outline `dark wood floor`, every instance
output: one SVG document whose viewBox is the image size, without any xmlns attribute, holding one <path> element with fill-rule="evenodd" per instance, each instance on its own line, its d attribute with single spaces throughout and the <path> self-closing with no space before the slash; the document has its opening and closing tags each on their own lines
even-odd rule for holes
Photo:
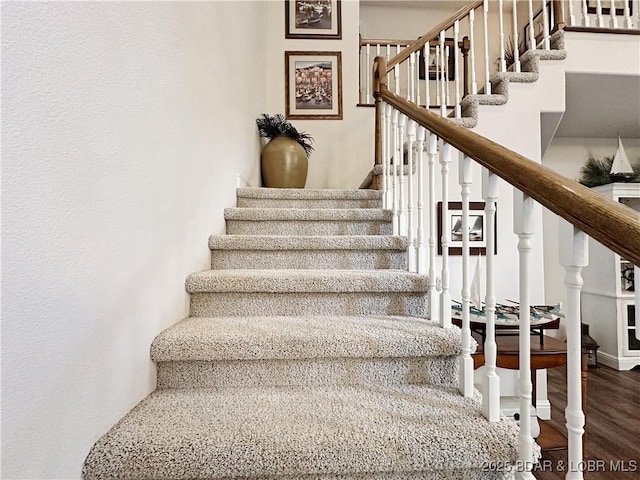
<svg viewBox="0 0 640 480">
<path fill-rule="evenodd" d="M 624 371 L 620 372 L 604 366 L 600 366 L 596 369 L 590 369 L 588 376 L 585 451 L 584 478 L 590 480 L 640 480 L 640 370 Z M 548 370 L 548 396 L 552 406 L 552 418 L 549 423 L 566 433 L 564 411 L 566 404 L 566 369 L 562 367 Z M 533 475 L 539 480 L 565 479 L 567 462 L 567 451 L 546 452 Z"/>
</svg>

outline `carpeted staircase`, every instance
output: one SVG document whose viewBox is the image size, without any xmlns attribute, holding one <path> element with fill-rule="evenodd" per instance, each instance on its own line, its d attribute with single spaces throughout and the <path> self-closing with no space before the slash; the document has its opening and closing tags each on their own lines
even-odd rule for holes
<svg viewBox="0 0 640 480">
<path fill-rule="evenodd" d="M 227 236 L 211 236 L 212 270 L 190 274 L 185 285 L 191 296 L 190 316 L 156 336 L 150 354 L 158 369 L 158 387 L 95 444 L 85 461 L 84 480 L 105 479 L 327 479 L 488 479 L 511 478 L 509 473 L 490 469 L 516 460 L 518 426 L 507 420 L 489 424 L 481 415 L 479 398 L 462 398 L 456 390 L 460 336 L 458 328 L 444 329 L 423 318 L 428 310 L 426 277 L 406 272 L 405 239 L 391 235 L 390 213 L 382 210 L 379 191 L 256 189 L 238 189 L 238 208 L 226 209 Z"/>
</svg>

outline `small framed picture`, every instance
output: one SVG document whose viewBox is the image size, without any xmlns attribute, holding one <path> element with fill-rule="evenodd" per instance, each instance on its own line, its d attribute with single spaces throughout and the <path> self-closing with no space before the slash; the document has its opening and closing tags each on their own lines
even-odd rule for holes
<svg viewBox="0 0 640 480">
<path fill-rule="evenodd" d="M 341 39 L 342 32 L 341 27 L 341 0 L 285 0 L 285 21 L 286 29 L 285 36 L 289 39 Z"/>
<path fill-rule="evenodd" d="M 447 38 L 445 41 L 445 50 L 444 54 L 440 54 L 440 47 L 439 42 L 431 44 L 429 48 L 428 69 L 428 79 L 433 80 L 445 78 L 450 81 L 454 80 L 455 76 L 455 57 L 454 38 Z M 425 80 L 425 58 L 424 49 L 420 49 L 418 59 L 418 74 L 420 80 Z M 446 54 L 446 66 L 441 60 Z M 444 72 L 442 71 L 444 67 Z"/>
<path fill-rule="evenodd" d="M 286 117 L 292 119 L 335 119 L 339 120 L 343 118 L 342 103 L 341 60 L 341 52 L 285 51 L 285 89 Z"/>
<path fill-rule="evenodd" d="M 487 237 L 485 211 L 485 202 L 469 202 L 469 223 L 468 221 L 470 253 L 472 255 L 486 255 Z M 462 202 L 449 202 L 448 213 L 448 225 L 450 229 L 449 255 L 462 255 L 463 234 L 462 219 Z M 438 238 L 438 254 L 442 255 L 443 214 L 442 202 L 438 202 L 437 210 Z M 497 212 L 496 217 L 494 236 L 495 240 L 494 251 L 497 255 Z"/>
</svg>

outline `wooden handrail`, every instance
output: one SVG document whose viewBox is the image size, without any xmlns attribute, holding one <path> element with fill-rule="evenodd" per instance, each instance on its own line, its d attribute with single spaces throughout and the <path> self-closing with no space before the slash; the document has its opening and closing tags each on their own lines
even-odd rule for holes
<svg viewBox="0 0 640 480">
<path fill-rule="evenodd" d="M 410 55 L 423 47 L 427 41 L 430 41 L 434 39 L 439 35 L 441 31 L 445 30 L 453 26 L 456 21 L 463 18 L 472 10 L 473 10 L 484 4 L 483 0 L 480 0 L 470 3 L 460 9 L 450 17 L 443 21 L 439 24 L 413 42 L 405 49 L 389 60 L 387 66 L 387 73 L 396 65 L 407 59 Z"/>
<path fill-rule="evenodd" d="M 377 96 L 457 149 L 529 196 L 554 213 L 563 218 L 605 246 L 640 267 L 640 216 L 637 212 L 555 172 L 550 169 L 448 120 L 419 107 L 403 98 L 390 92 L 386 85 L 380 81 L 376 85 L 379 89 Z M 385 63 L 380 63 L 378 68 L 382 69 Z"/>
</svg>

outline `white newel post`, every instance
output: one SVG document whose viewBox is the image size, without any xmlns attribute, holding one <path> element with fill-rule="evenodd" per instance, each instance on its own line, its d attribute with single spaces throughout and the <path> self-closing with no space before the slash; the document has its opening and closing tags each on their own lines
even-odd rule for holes
<svg viewBox="0 0 640 480">
<path fill-rule="evenodd" d="M 462 312 L 463 316 L 462 327 L 462 353 L 460 357 L 460 374 L 459 389 L 461 394 L 466 397 L 471 397 L 474 391 L 473 376 L 473 361 L 471 354 L 470 306 L 471 300 L 469 261 L 470 244 L 469 241 L 469 206 L 470 186 L 472 182 L 472 158 L 464 156 L 459 162 L 459 183 L 461 187 L 462 209 L 462 278 L 463 278 L 461 295 L 462 299 Z"/>
<path fill-rule="evenodd" d="M 442 235 L 441 239 L 442 251 L 441 291 L 440 300 L 440 325 L 444 328 L 451 327 L 451 297 L 449 289 L 449 255 L 450 233 L 450 227 L 448 215 L 448 199 L 449 166 L 453 149 L 448 143 L 443 143 L 440 156 L 442 187 Z"/>
<path fill-rule="evenodd" d="M 417 269 L 418 273 L 422 274 L 426 273 L 426 257 L 425 240 L 424 217 L 424 152 L 425 140 L 427 133 L 426 128 L 418 124 L 417 137 L 417 148 L 418 152 L 417 165 L 418 184 L 417 205 L 417 234 L 416 257 Z M 430 303 L 434 300 L 430 295 Z"/>
<path fill-rule="evenodd" d="M 414 197 L 414 188 L 413 184 L 414 178 L 413 174 L 414 158 L 414 152 L 416 133 L 416 124 L 413 120 L 409 120 L 407 129 L 408 145 L 408 171 L 407 194 L 407 226 L 408 248 L 408 266 L 410 272 L 417 272 L 417 263 L 415 247 L 415 239 L 413 211 Z"/>
<path fill-rule="evenodd" d="M 580 296 L 583 283 L 581 271 L 588 263 L 588 239 L 586 234 L 565 221 L 560 219 L 560 263 L 565 269 L 565 284 L 567 291 L 566 320 L 567 342 L 567 406 L 565 410 L 566 424 L 568 435 L 568 464 L 566 480 L 583 480 L 583 439 L 585 419 L 582 407 L 582 374 L 581 321 Z"/>
<path fill-rule="evenodd" d="M 428 275 L 429 307 L 429 318 L 432 320 L 439 318 L 439 298 L 436 287 L 436 234 L 436 160 L 438 152 L 438 136 L 430 132 L 428 142 L 428 177 L 429 181 L 428 190 L 429 226 L 429 271 Z M 448 325 L 441 322 L 442 326 L 450 326 L 450 314 L 449 316 Z M 443 272 L 443 285 L 444 283 L 444 270 Z M 445 168 L 443 163 L 443 172 Z M 448 287 L 448 278 L 447 280 L 447 289 Z M 446 168 L 448 169 L 448 163 Z"/>
<path fill-rule="evenodd" d="M 532 403 L 532 390 L 530 356 L 530 308 L 531 304 L 529 291 L 530 277 L 530 260 L 532 247 L 531 238 L 533 234 L 534 200 L 518 190 L 514 190 L 514 232 L 518 235 L 519 267 L 519 324 L 519 395 L 520 401 L 519 408 L 520 420 L 519 443 L 519 463 L 516 478 L 531 480 L 535 478 L 531 472 L 533 465 L 533 439 L 531 433 L 531 418 L 530 411 Z"/>
<path fill-rule="evenodd" d="M 489 421 L 498 421 L 500 417 L 500 382 L 496 371 L 497 349 L 495 334 L 495 314 L 496 306 L 494 272 L 495 248 L 496 241 L 495 232 L 496 205 L 498 194 L 498 177 L 494 174 L 483 168 L 482 188 L 485 204 L 486 230 L 486 294 L 485 301 L 486 323 L 486 337 L 484 347 L 486 372 L 483 381 L 482 412 Z"/>
</svg>

